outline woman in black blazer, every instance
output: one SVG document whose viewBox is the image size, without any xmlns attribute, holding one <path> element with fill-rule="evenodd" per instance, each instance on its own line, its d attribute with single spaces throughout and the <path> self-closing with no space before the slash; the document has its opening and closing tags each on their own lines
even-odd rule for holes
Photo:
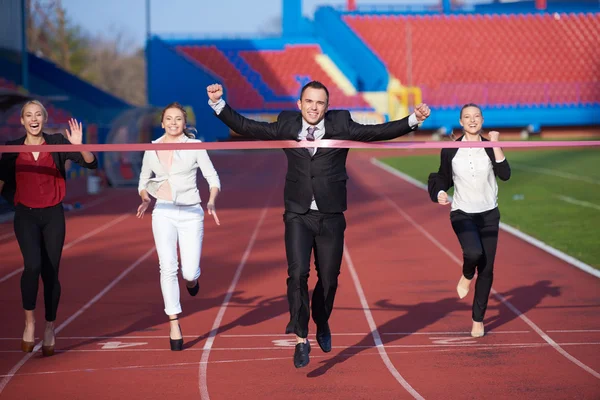
<svg viewBox="0 0 600 400">
<path fill-rule="evenodd" d="M 22 305 L 25 311 L 25 326 L 21 346 L 24 352 L 33 352 L 35 333 L 35 319 L 34 315 L 40 274 L 44 288 L 45 317 L 46 321 L 42 350 L 44 356 L 54 355 L 55 338 L 54 327 L 61 291 L 61 287 L 58 278 L 59 268 L 65 237 L 65 220 L 62 202 L 66 193 L 65 164 L 69 159 L 91 170 L 97 167 L 96 157 L 90 152 L 22 152 L 19 153 L 3 153 L 0 162 L 0 191 L 5 199 L 15 204 L 14 230 L 24 261 L 24 268 L 21 278 Z M 48 115 L 46 109 L 39 101 L 34 100 L 26 103 L 21 110 L 21 123 L 26 131 L 26 135 L 16 140 L 8 142 L 7 145 L 31 145 L 82 144 L 82 125 L 75 120 L 69 120 L 70 130 L 66 130 L 68 140 L 61 134 L 47 134 L 42 131 Z"/>
<path fill-rule="evenodd" d="M 497 202 L 497 177 L 504 181 L 508 180 L 511 174 L 510 167 L 500 147 L 491 148 L 442 148 L 439 172 L 430 174 L 428 181 L 428 189 L 431 200 L 443 205 L 451 204 L 446 191 L 454 185 L 454 194 L 451 205 L 450 220 L 462 248 L 463 256 L 463 272 L 456 289 L 461 300 L 468 294 L 471 282 L 477 269 L 477 277 L 475 285 L 475 293 L 472 308 L 472 326 L 471 337 L 481 337 L 485 334 L 483 322 L 493 281 L 493 268 L 498 238 L 500 215 Z M 488 141 L 482 135 L 483 116 L 480 107 L 474 104 L 467 104 L 461 109 L 459 122 L 463 128 L 463 135 L 456 140 L 463 141 Z M 498 141 L 499 132 L 493 131 L 488 134 L 492 142 Z"/>
</svg>

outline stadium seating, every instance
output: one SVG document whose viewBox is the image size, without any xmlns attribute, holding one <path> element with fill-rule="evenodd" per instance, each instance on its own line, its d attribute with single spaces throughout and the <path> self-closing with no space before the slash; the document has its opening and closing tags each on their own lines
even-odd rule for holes
<svg viewBox="0 0 600 400">
<path fill-rule="evenodd" d="M 255 71 L 259 73 L 266 84 L 279 96 L 290 96 L 296 99 L 302 86 L 310 80 L 318 80 L 328 87 L 330 94 L 330 102 L 335 108 L 356 109 L 370 109 L 369 104 L 359 95 L 346 95 L 320 65 L 315 61 L 317 56 L 323 54 L 319 45 L 286 45 L 283 50 L 243 51 L 239 53 Z"/>
<path fill-rule="evenodd" d="M 225 86 L 231 92 L 228 101 L 232 107 L 241 109 L 264 108 L 265 104 L 264 99 L 237 68 L 230 63 L 225 54 L 214 46 L 180 46 L 176 49 L 181 52 L 223 80 Z"/>
<path fill-rule="evenodd" d="M 600 104 L 600 14 L 582 14 L 462 15 L 435 15 L 413 16 L 389 15 L 344 15 L 344 20 L 386 64 L 391 74 L 405 84 L 422 87 L 423 96 L 433 106 L 455 106 L 472 100 L 485 105 L 511 106 L 515 105 L 578 104 Z"/>
<path fill-rule="evenodd" d="M 222 79 L 229 92 L 229 101 L 233 107 L 244 110 L 275 110 L 296 108 L 296 100 L 302 86 L 310 80 L 318 80 L 325 84 L 330 91 L 330 101 L 335 108 L 343 108 L 359 110 L 371 110 L 370 105 L 358 94 L 347 95 L 337 86 L 324 68 L 316 61 L 316 57 L 323 54 L 319 45 L 287 45 L 281 50 L 221 50 L 214 46 L 178 46 L 177 50 L 186 55 Z"/>
</svg>

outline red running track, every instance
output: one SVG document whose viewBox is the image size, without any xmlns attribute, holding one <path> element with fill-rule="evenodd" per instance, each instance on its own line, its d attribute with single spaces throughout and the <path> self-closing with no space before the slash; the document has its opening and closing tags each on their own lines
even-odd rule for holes
<svg viewBox="0 0 600 400">
<path fill-rule="evenodd" d="M 217 206 L 222 225 L 218 227 L 206 216 L 200 295 L 193 299 L 182 289 L 183 311 L 181 322 L 187 349 L 177 353 L 168 350 L 168 325 L 164 314 L 149 216 L 139 221 L 133 216 L 138 200 L 134 190 L 108 190 L 102 196 L 115 196 L 95 207 L 86 208 L 69 216 L 67 242 L 61 269 L 63 292 L 58 322 L 57 354 L 50 358 L 20 353 L 19 343 L 23 328 L 18 275 L 1 279 L 22 266 L 15 240 L 1 240 L 0 291 L 0 399 L 148 398 L 275 399 L 305 398 L 318 399 L 461 399 L 504 398 L 553 399 L 566 398 L 595 399 L 600 397 L 600 318 L 599 280 L 506 233 L 501 231 L 494 286 L 496 292 L 490 300 L 485 337 L 476 340 L 469 336 L 471 295 L 459 301 L 454 289 L 460 273 L 460 250 L 448 220 L 448 209 L 430 203 L 425 192 L 369 163 L 368 152 L 350 152 L 346 248 L 332 325 L 334 351 L 324 355 L 317 346 L 311 324 L 312 353 L 310 365 L 297 371 L 292 365 L 293 337 L 283 334 L 288 315 L 285 293 L 286 264 L 283 243 L 282 200 L 285 160 L 280 152 L 250 152 L 230 154 L 215 152 L 213 158 L 224 186 Z M 43 307 L 37 307 L 38 337 L 43 331 Z M 207 198 L 206 184 L 202 181 L 202 197 Z M 316 282 L 312 272 L 309 287 Z"/>
</svg>

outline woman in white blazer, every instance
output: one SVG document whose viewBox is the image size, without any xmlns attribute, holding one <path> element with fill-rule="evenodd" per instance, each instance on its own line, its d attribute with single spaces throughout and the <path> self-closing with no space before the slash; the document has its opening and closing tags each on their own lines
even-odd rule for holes
<svg viewBox="0 0 600 400">
<path fill-rule="evenodd" d="M 142 201 L 137 211 L 137 217 L 142 218 L 150 203 L 150 195 L 157 200 L 152 213 L 152 228 L 160 266 L 160 284 L 165 306 L 164 310 L 170 320 L 170 345 L 172 351 L 180 351 L 183 347 L 183 336 L 178 321 L 178 315 L 181 311 L 178 277 L 178 258 L 177 251 L 179 242 L 182 275 L 190 295 L 194 296 L 199 292 L 200 260 L 203 236 L 204 213 L 197 184 L 197 169 L 200 169 L 210 188 L 210 197 L 206 205 L 209 215 L 212 215 L 216 223 L 220 225 L 215 208 L 215 201 L 221 188 L 219 177 L 210 159 L 206 150 L 161 150 L 144 152 L 138 188 Z M 152 143 L 190 143 L 199 142 L 186 126 L 187 116 L 185 109 L 178 103 L 171 103 L 162 111 L 161 124 L 166 133 Z"/>
</svg>

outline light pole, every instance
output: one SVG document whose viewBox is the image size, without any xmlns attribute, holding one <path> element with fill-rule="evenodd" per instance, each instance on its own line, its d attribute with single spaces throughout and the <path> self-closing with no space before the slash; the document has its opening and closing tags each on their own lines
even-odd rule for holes
<svg viewBox="0 0 600 400">
<path fill-rule="evenodd" d="M 21 46 L 21 86 L 27 91 L 29 91 L 29 78 L 28 55 L 27 32 L 27 24 L 28 20 L 27 13 L 28 12 L 25 0 L 21 0 L 21 29 L 22 27 L 21 38 L 22 41 Z"/>
<path fill-rule="evenodd" d="M 146 0 L 145 4 L 146 24 L 146 44 L 145 48 L 146 62 L 146 80 L 147 102 L 150 106 L 150 84 L 151 80 L 150 71 L 150 57 L 151 25 L 151 0 Z"/>
</svg>

